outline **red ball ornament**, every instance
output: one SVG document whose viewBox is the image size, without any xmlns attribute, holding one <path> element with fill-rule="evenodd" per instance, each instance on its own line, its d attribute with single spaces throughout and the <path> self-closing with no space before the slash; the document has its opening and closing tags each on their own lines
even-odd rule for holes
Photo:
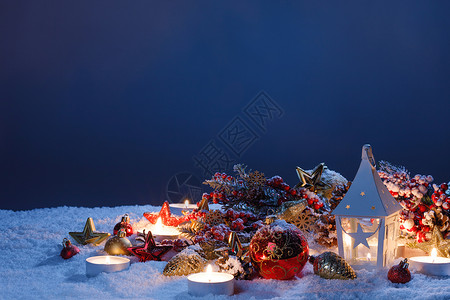
<svg viewBox="0 0 450 300">
<path fill-rule="evenodd" d="M 60 256 L 64 259 L 68 259 L 79 253 L 80 251 L 78 247 L 70 243 L 72 242 L 66 238 L 64 238 L 63 241 L 63 248 L 60 254 Z"/>
<path fill-rule="evenodd" d="M 389 280 L 394 283 L 406 283 L 410 281 L 411 279 L 411 274 L 408 268 L 408 264 L 409 265 L 406 258 L 398 264 L 390 268 L 387 275 Z"/>
<path fill-rule="evenodd" d="M 306 240 L 302 233 L 297 227 L 282 220 L 276 220 L 276 221 L 259 229 L 255 234 L 250 242 L 249 253 L 253 266 L 260 275 L 267 279 L 272 279 L 285 280 L 290 279 L 299 274 L 302 270 L 308 259 L 309 248 Z"/>
<path fill-rule="evenodd" d="M 126 232 L 126 236 L 128 237 L 132 235 L 134 233 L 133 230 L 132 226 L 130 223 L 130 219 L 127 213 L 122 217 L 121 222 L 120 222 L 115 225 L 113 231 L 114 235 L 117 235 L 118 231 L 122 228 L 124 228 Z"/>
</svg>

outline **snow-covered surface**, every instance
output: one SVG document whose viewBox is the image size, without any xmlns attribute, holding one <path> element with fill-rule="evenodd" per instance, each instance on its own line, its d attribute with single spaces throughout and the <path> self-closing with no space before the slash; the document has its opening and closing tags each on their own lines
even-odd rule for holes
<svg viewBox="0 0 450 300">
<path fill-rule="evenodd" d="M 167 277 L 161 274 L 167 262 L 153 262 L 139 263 L 135 257 L 131 258 L 132 264 L 128 270 L 116 273 L 103 274 L 90 278 L 85 277 L 85 259 L 91 256 L 103 254 L 103 244 L 97 247 L 79 245 L 81 252 L 69 260 L 63 260 L 59 255 L 63 238 L 69 237 L 68 231 L 82 231 L 87 218 L 93 217 L 97 231 L 104 231 L 112 233 L 113 226 L 120 221 L 123 214 L 128 213 L 133 224 L 145 225 L 142 215 L 145 211 L 159 211 L 159 207 L 145 206 L 124 206 L 120 207 L 88 208 L 67 207 L 40 209 L 16 212 L 4 210 L 0 210 L 3 228 L 0 232 L 0 258 L 1 262 L 0 299 L 53 299 L 57 298 L 98 299 L 198 299 L 187 294 L 187 277 Z M 387 269 L 379 273 L 362 270 L 357 271 L 358 279 L 351 281 L 325 280 L 313 274 L 311 265 L 307 263 L 301 278 L 288 281 L 264 280 L 236 281 L 236 294 L 231 297 L 216 297 L 215 299 L 344 299 L 450 299 L 450 278 L 435 278 L 413 273 L 413 279 L 405 285 L 393 284 L 386 279 Z"/>
</svg>

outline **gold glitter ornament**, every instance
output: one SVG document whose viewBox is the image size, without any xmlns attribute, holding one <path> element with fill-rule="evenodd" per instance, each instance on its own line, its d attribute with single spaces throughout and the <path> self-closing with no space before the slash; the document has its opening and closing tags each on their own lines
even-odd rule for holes
<svg viewBox="0 0 450 300">
<path fill-rule="evenodd" d="M 339 279 L 343 280 L 354 279 L 357 277 L 355 272 L 349 264 L 341 257 L 335 253 L 331 252 L 325 252 L 317 256 L 310 256 L 309 260 L 311 264 L 313 264 L 314 273 L 319 276 L 326 279 Z"/>
<path fill-rule="evenodd" d="M 205 197 L 203 197 L 199 205 L 198 209 L 199 211 L 204 210 L 209 211 L 209 203 L 207 198 Z"/>
<path fill-rule="evenodd" d="M 430 254 L 432 249 L 436 248 L 438 254 L 439 255 L 437 256 L 450 258 L 450 239 L 444 239 L 442 233 L 439 229 L 438 226 L 434 226 L 433 230 L 432 237 L 429 241 L 425 242 L 419 243 L 415 241 L 411 243 L 407 243 L 407 246 L 411 248 L 418 248 L 424 251 L 428 254 Z"/>
<path fill-rule="evenodd" d="M 202 272 L 207 262 L 204 258 L 200 256 L 197 252 L 191 249 L 187 248 L 173 257 L 173 258 L 169 260 L 163 271 L 163 275 L 168 276 L 181 276 L 188 275 L 194 273 Z"/>
<path fill-rule="evenodd" d="M 245 179 L 248 185 L 254 187 L 258 187 L 262 186 L 266 184 L 267 180 L 265 177 L 264 173 L 262 173 L 258 171 L 254 171 L 249 173 L 247 178 Z"/>
<path fill-rule="evenodd" d="M 284 214 L 280 215 L 279 218 L 298 227 L 299 229 L 305 233 L 307 232 L 312 233 L 317 232 L 318 230 L 317 222 L 318 218 L 310 209 L 306 208 L 302 212 L 295 214 L 290 214 L 287 216 Z"/>
<path fill-rule="evenodd" d="M 107 241 L 105 245 L 104 250 L 106 252 L 110 255 L 131 255 L 127 248 L 133 247 L 130 241 L 126 238 L 126 232 L 124 228 L 123 228 L 121 229 L 120 229 L 116 236 L 113 237 Z"/>
<path fill-rule="evenodd" d="M 204 217 L 204 222 L 210 226 L 210 227 L 214 227 L 213 226 L 225 223 L 225 219 L 222 212 L 219 211 L 221 210 L 210 210 Z"/>
<path fill-rule="evenodd" d="M 232 231 L 229 236 L 228 243 L 229 246 L 231 251 L 235 256 L 240 257 L 243 255 L 243 247 L 236 232 Z"/>
<path fill-rule="evenodd" d="M 308 172 L 303 169 L 299 167 L 296 168 L 297 174 L 301 182 L 298 183 L 295 187 L 296 189 L 302 187 L 308 189 L 313 192 L 317 192 L 320 189 L 329 188 L 329 185 L 322 181 L 321 177 L 323 172 L 326 167 L 324 163 L 320 163 L 320 164 L 316 166 L 312 172 Z"/>
</svg>

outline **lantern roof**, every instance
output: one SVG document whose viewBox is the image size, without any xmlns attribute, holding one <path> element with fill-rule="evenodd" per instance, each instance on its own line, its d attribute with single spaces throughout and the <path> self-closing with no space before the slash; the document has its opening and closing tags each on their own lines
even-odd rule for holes
<svg viewBox="0 0 450 300">
<path fill-rule="evenodd" d="M 362 158 L 360 166 L 351 186 L 339 204 L 332 213 L 333 215 L 363 217 L 386 217 L 400 210 L 401 207 L 390 193 L 386 186 L 384 185 L 375 168 L 375 161 L 372 152 L 371 145 L 367 144 L 362 147 Z"/>
</svg>

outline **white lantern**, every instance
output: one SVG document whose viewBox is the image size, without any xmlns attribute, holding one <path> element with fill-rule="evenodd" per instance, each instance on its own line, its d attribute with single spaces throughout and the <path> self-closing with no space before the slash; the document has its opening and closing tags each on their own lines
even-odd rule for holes
<svg viewBox="0 0 450 300">
<path fill-rule="evenodd" d="M 339 254 L 351 265 L 356 269 L 360 268 L 375 267 L 379 269 L 387 265 L 390 265 L 396 256 L 397 246 L 398 220 L 398 211 L 402 208 L 393 197 L 383 183 L 375 168 L 375 162 L 370 145 L 364 145 L 362 151 L 362 160 L 359 169 L 351 186 L 343 199 L 332 213 L 336 216 L 336 224 Z"/>
</svg>

